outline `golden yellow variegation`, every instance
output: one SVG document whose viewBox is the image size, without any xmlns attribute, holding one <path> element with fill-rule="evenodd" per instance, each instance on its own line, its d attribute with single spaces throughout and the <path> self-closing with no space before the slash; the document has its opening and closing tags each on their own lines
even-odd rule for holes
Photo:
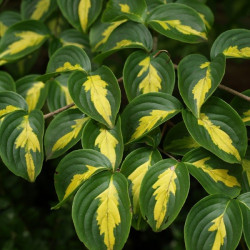
<svg viewBox="0 0 250 250">
<path fill-rule="evenodd" d="M 2 37 L 8 28 L 6 25 L 5 26 L 3 22 L 0 22 L 0 37 Z"/>
<path fill-rule="evenodd" d="M 133 45 L 137 45 L 144 46 L 143 43 L 129 40 L 125 39 L 123 40 L 122 40 L 116 43 L 116 46 L 111 49 L 113 50 L 118 49 L 128 46 Z"/>
<path fill-rule="evenodd" d="M 39 0 L 36 5 L 33 13 L 32 14 L 30 18 L 35 20 L 39 20 L 48 10 L 50 6 L 50 0 Z"/>
<path fill-rule="evenodd" d="M 81 64 L 77 64 L 73 65 L 69 62 L 65 62 L 63 65 L 63 66 L 57 68 L 56 71 L 57 72 L 71 71 L 76 70 L 81 70 L 82 72 L 83 68 L 79 65 Z"/>
<path fill-rule="evenodd" d="M 62 89 L 65 95 L 66 101 L 67 106 L 68 104 L 73 103 L 73 101 L 71 97 L 67 86 L 65 86 L 61 85 L 61 89 Z"/>
<path fill-rule="evenodd" d="M 242 58 L 246 57 L 250 57 L 250 47 L 246 47 L 239 49 L 237 45 L 235 46 L 231 46 L 225 49 L 223 52 L 224 55 L 230 57 Z"/>
<path fill-rule="evenodd" d="M 130 13 L 130 9 L 129 5 L 125 4 L 119 4 L 120 8 L 121 8 L 121 12 L 126 13 Z"/>
<path fill-rule="evenodd" d="M 91 0 L 80 0 L 78 8 L 78 13 L 80 21 L 81 27 L 84 32 L 86 32 L 88 25 L 88 17 L 91 6 Z"/>
<path fill-rule="evenodd" d="M 243 122 L 249 122 L 250 120 L 250 110 L 243 112 L 243 117 L 242 118 Z"/>
<path fill-rule="evenodd" d="M 0 117 L 7 114 L 17 110 L 20 110 L 20 108 L 12 105 L 7 105 L 4 109 L 0 109 Z"/>
</svg>

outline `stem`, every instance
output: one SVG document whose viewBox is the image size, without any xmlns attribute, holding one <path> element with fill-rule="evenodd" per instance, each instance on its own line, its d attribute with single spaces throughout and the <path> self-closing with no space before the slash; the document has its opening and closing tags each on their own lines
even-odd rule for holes
<svg viewBox="0 0 250 250">
<path fill-rule="evenodd" d="M 170 154 L 166 152 L 162 149 L 159 147 L 158 146 L 158 150 L 162 153 L 169 157 L 170 158 L 175 159 L 173 160 L 179 161 L 179 160 L 175 158 L 175 157 Z"/>
<path fill-rule="evenodd" d="M 75 104 L 76 103 L 72 103 L 70 104 L 69 104 L 65 106 L 54 111 L 44 115 L 44 119 L 46 119 L 55 115 L 56 114 L 57 114 L 74 106 Z"/>
</svg>

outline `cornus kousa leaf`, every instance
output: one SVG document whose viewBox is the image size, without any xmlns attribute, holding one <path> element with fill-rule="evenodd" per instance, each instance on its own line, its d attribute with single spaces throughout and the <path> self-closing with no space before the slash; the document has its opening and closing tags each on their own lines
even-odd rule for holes
<svg viewBox="0 0 250 250">
<path fill-rule="evenodd" d="M 243 217 L 243 230 L 245 241 L 249 249 L 250 247 L 250 233 L 249 235 L 250 230 L 250 226 L 249 222 L 250 218 L 250 192 L 242 194 L 237 198 L 237 200 L 239 203 Z"/>
<path fill-rule="evenodd" d="M 49 125 L 47 129 L 45 134 L 45 138 L 44 142 L 45 146 L 46 158 L 49 159 L 55 158 L 61 155 L 77 143 L 80 139 L 82 134 L 82 130 L 86 123 L 90 118 L 86 117 L 82 112 L 77 109 L 71 109 L 63 112 L 57 115 L 52 121 Z"/>
<path fill-rule="evenodd" d="M 28 110 L 29 112 L 35 109 L 41 109 L 43 106 L 45 102 L 47 95 L 48 85 L 45 85 L 45 83 L 41 81 L 37 81 L 36 78 L 40 75 L 28 75 L 16 81 L 16 85 L 17 93 L 19 93 L 26 101 L 28 105 Z"/>
<path fill-rule="evenodd" d="M 144 177 L 150 167 L 162 159 L 161 155 L 158 150 L 144 147 L 135 150 L 130 153 L 125 159 L 122 164 L 121 169 L 121 173 L 128 179 L 129 187 L 129 192 L 130 198 L 132 205 L 133 218 L 132 219 L 132 226 L 137 230 L 142 230 L 146 229 L 147 225 L 146 221 L 143 218 L 140 211 L 139 196 L 141 188 L 141 184 Z"/>
<path fill-rule="evenodd" d="M 174 97 L 164 93 L 148 93 L 137 97 L 132 101 L 127 106 L 124 110 L 121 116 L 123 137 L 125 143 L 129 143 L 141 138 L 155 128 L 181 111 L 182 107 L 181 103 Z"/>
<path fill-rule="evenodd" d="M 21 14 L 23 19 L 43 20 L 45 20 L 52 12 L 56 8 L 57 4 L 56 5 L 56 0 L 35 0 L 31 1 L 27 0 L 23 0 L 21 4 Z"/>
<path fill-rule="evenodd" d="M 0 91 L 15 91 L 16 89 L 15 83 L 11 75 L 4 71 L 0 71 Z"/>
<path fill-rule="evenodd" d="M 163 146 L 165 151 L 171 153 L 179 155 L 183 155 L 190 151 L 191 150 L 199 147 L 200 146 L 192 137 L 189 133 L 184 123 L 185 122 L 179 122 L 172 128 L 169 131 L 164 139 Z"/>
<path fill-rule="evenodd" d="M 249 102 L 243 99 L 238 97 L 234 97 L 234 98 L 231 103 L 232 107 L 238 112 L 246 126 L 250 126 L 250 106 Z M 241 93 L 243 94 L 250 97 L 250 89 L 247 90 Z"/>
<path fill-rule="evenodd" d="M 69 22 L 69 23 L 77 29 L 82 31 L 86 33 L 91 24 L 94 22 L 100 13 L 102 8 L 102 0 L 57 0 L 58 5 L 61 11 L 64 16 Z"/>
<path fill-rule="evenodd" d="M 68 84 L 70 94 L 75 103 L 79 109 L 95 120 L 109 127 L 109 128 L 113 128 L 118 111 L 120 106 L 121 96 L 120 90 L 118 85 L 117 80 L 112 72 L 109 68 L 103 66 L 95 71 L 88 74 L 84 72 L 77 72 L 73 73 L 69 79 Z"/>
<path fill-rule="evenodd" d="M 149 15 L 147 19 L 147 23 L 155 30 L 160 33 L 170 38 L 184 42 L 191 43 L 197 43 L 202 42 L 207 40 L 206 28 L 204 23 L 202 19 L 197 12 L 193 9 L 183 4 L 172 3 L 165 5 L 161 5 L 154 9 Z"/>
<path fill-rule="evenodd" d="M 102 21 L 106 22 L 110 22 L 124 19 L 128 19 L 136 22 L 140 22 L 143 23 L 145 19 L 146 15 L 147 6 L 144 0 L 139 0 L 135 1 L 131 0 L 109 0 L 109 2 L 107 3 L 105 11 L 103 13 L 102 17 Z"/>
<path fill-rule="evenodd" d="M 88 149 L 92 149 L 96 150 L 100 152 L 107 157 L 110 161 L 114 171 L 118 167 L 122 159 L 123 153 L 123 141 L 121 131 L 121 122 L 119 117 L 115 125 L 112 129 L 108 129 L 101 124 L 92 120 L 88 122 L 84 128 L 82 135 L 82 147 Z"/>
<path fill-rule="evenodd" d="M 234 197 L 238 195 L 241 189 L 240 180 L 239 182 L 241 169 L 239 165 L 234 165 L 224 162 L 208 151 L 202 148 L 198 148 L 188 153 L 184 156 L 182 160 L 186 165 L 189 171 L 200 183 L 209 194 L 226 194 L 231 197 Z"/>
<path fill-rule="evenodd" d="M 193 206 L 188 215 L 186 220 L 184 230 L 185 244 L 187 250 L 196 249 L 205 249 L 203 250 L 218 249 L 222 250 L 231 249 L 235 249 L 240 239 L 242 232 L 242 218 L 240 209 L 237 201 L 233 200 L 228 197 L 221 194 L 211 195 L 201 200 L 194 206 Z"/>
<path fill-rule="evenodd" d="M 56 169 L 55 176 L 54 176 L 56 192 L 60 203 L 53 208 L 59 208 L 65 200 L 70 197 L 70 195 L 76 191 L 83 182 L 89 179 L 92 175 L 96 174 L 101 171 L 106 170 L 112 169 L 111 163 L 105 156 L 98 152 L 94 150 L 89 150 L 83 149 L 85 150 L 78 150 L 71 152 L 64 157 L 60 162 Z"/>
<path fill-rule="evenodd" d="M 124 85 L 129 102 L 138 95 L 153 92 L 163 92 L 171 94 L 174 88 L 175 76 L 174 66 L 169 57 L 166 53 L 162 53 L 155 57 L 156 53 L 152 54 L 148 54 L 142 51 L 137 51 L 129 56 L 125 64 L 123 72 L 123 79 Z"/>
<path fill-rule="evenodd" d="M 8 28 L 14 24 L 21 21 L 21 18 L 19 13 L 12 11 L 2 11 L 0 14 L 0 37 L 2 37 Z"/>
<path fill-rule="evenodd" d="M 78 236 L 88 249 L 122 249 L 128 237 L 131 221 L 130 205 L 128 193 L 128 186 L 127 181 L 123 175 L 119 173 L 113 173 L 106 171 L 107 172 L 100 173 L 94 176 L 83 184 L 83 185 L 78 191 L 73 201 L 72 214 L 74 225 Z"/>
<path fill-rule="evenodd" d="M 44 122 L 42 112 L 37 110 L 33 111 L 28 115 L 26 111 L 18 110 L 8 115 L 3 121 L 0 128 L 0 136 L 1 140 L 0 151 L 0 155 L 4 163 L 14 174 L 23 178 L 33 183 L 41 170 L 43 161 L 43 140 Z"/>
<path fill-rule="evenodd" d="M 23 97 L 16 93 L 11 91 L 3 91 L 1 92 L 0 93 L 0 118 L 1 118 L 6 115 L 17 110 L 23 110 L 27 111 L 28 109 L 28 108 L 27 104 L 23 98 Z"/>
<path fill-rule="evenodd" d="M 250 30 L 242 29 L 233 29 L 224 32 L 217 38 L 213 44 L 213 45 L 210 52 L 211 58 L 213 58 L 220 53 L 222 53 L 228 58 L 250 58 Z"/>
<path fill-rule="evenodd" d="M 178 65 L 178 86 L 182 97 L 185 103 L 193 113 L 197 117 L 199 117 L 201 107 L 217 88 L 221 81 L 225 72 L 225 56 L 222 54 L 217 55 L 210 63 L 207 58 L 201 55 L 194 55 L 194 54 L 185 57 Z"/>
<path fill-rule="evenodd" d="M 155 231 L 160 231 L 167 228 L 174 220 L 177 216 L 181 209 L 186 199 L 188 193 L 189 187 L 189 175 L 187 170 L 184 164 L 176 161 L 172 159 L 166 159 L 160 161 L 152 166 L 147 172 L 142 181 L 141 186 L 140 195 L 139 193 L 140 206 L 143 217 L 147 219 L 147 221 L 151 227 Z"/>
<path fill-rule="evenodd" d="M 38 21 L 31 20 L 25 21 L 15 24 L 8 29 L 5 33 L 1 40 L 0 45 L 0 66 L 8 62 L 14 61 L 19 59 L 27 55 L 41 47 L 43 43 L 47 40 L 49 36 L 49 32 L 46 26 L 42 23 Z"/>
<path fill-rule="evenodd" d="M 182 114 L 185 124 L 188 130 L 192 136 L 200 145 L 213 153 L 223 160 L 230 163 L 240 163 L 245 154 L 247 146 L 247 140 L 246 129 L 241 119 L 237 113 L 226 103 L 220 99 L 216 97 L 212 97 L 205 103 L 201 109 L 200 116 L 198 119 L 189 111 L 185 110 L 184 109 Z"/>
</svg>

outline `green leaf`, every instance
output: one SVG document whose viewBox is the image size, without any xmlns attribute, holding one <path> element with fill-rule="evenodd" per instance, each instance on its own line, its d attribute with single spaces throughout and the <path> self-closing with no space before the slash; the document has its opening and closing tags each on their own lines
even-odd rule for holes
<svg viewBox="0 0 250 250">
<path fill-rule="evenodd" d="M 237 200 L 239 203 L 243 217 L 243 230 L 245 241 L 249 249 L 250 247 L 250 222 L 249 224 L 250 218 L 250 192 L 242 194 L 237 198 Z"/>
<path fill-rule="evenodd" d="M 8 28 L 14 24 L 21 21 L 21 18 L 19 13 L 12 11 L 2 11 L 0 14 L 0 37 L 2 37 Z"/>
<path fill-rule="evenodd" d="M 244 192 L 250 192 L 250 148 L 249 145 L 245 156 L 242 161 L 242 166 L 243 170 L 242 175 L 243 180 L 242 187 Z"/>
<path fill-rule="evenodd" d="M 133 218 L 132 219 L 132 226 L 137 230 L 145 230 L 147 226 L 146 222 L 143 218 L 141 214 L 139 202 L 139 196 L 141 188 L 141 184 L 144 177 L 150 167 L 162 159 L 161 155 L 158 150 L 144 147 L 135 150 L 130 153 L 125 159 L 122 164 L 121 169 L 121 173 L 128 179 L 129 187 L 129 192 L 130 198 L 132 205 Z"/>
<path fill-rule="evenodd" d="M 111 128 L 114 126 L 116 117 L 120 106 L 121 96 L 120 90 L 118 85 L 117 80 L 111 70 L 107 66 L 103 66 L 95 71 L 88 74 L 84 72 L 77 72 L 73 73 L 69 79 L 68 84 L 70 94 L 75 103 L 78 108 L 89 116 L 93 119 Z"/>
<path fill-rule="evenodd" d="M 91 24 L 94 22 L 100 13 L 102 8 L 102 0 L 57 0 L 58 5 L 62 13 L 71 25 L 77 29 L 86 33 Z"/>
<path fill-rule="evenodd" d="M 17 110 L 23 110 L 27 111 L 28 109 L 28 108 L 27 104 L 23 98 L 23 97 L 16 93 L 11 91 L 2 91 L 4 92 L 0 92 L 0 118 L 1 118 L 6 115 Z"/>
<path fill-rule="evenodd" d="M 29 112 L 35 109 L 41 109 L 43 106 L 47 97 L 47 91 L 48 89 L 44 82 L 35 80 L 40 75 L 28 75 L 16 81 L 16 85 L 17 93 L 21 95 L 26 101 L 28 105 L 28 110 Z"/>
<path fill-rule="evenodd" d="M 144 94 L 137 97 L 128 104 L 121 115 L 123 136 L 125 144 L 130 143 L 134 141 L 139 139 L 164 122 L 174 116 L 181 111 L 182 107 L 181 103 L 174 97 L 164 93 L 147 93 L 149 94 Z"/>
<path fill-rule="evenodd" d="M 193 9 L 183 4 L 171 3 L 165 5 L 161 5 L 156 8 L 150 13 L 148 17 L 147 22 L 153 29 L 167 37 L 184 42 L 191 43 L 196 43 L 203 42 L 207 40 L 206 27 L 198 13 Z"/>
<path fill-rule="evenodd" d="M 164 230 L 172 223 L 179 213 L 185 201 L 188 194 L 190 184 L 188 171 L 183 163 L 179 163 L 172 159 L 166 159 L 160 161 L 152 166 L 147 172 L 142 181 L 140 193 L 139 197 L 141 210 L 143 217 L 147 219 L 147 221 L 151 227 L 155 232 Z"/>
<path fill-rule="evenodd" d="M 226 196 L 219 194 L 208 196 L 199 201 L 195 206 L 193 206 L 188 215 L 186 220 L 184 230 L 185 244 L 187 250 L 196 249 L 205 249 L 203 250 L 218 249 L 222 250 L 231 249 L 236 249 L 242 234 L 242 218 L 240 209 L 237 201 L 233 200 Z"/>
<path fill-rule="evenodd" d="M 186 165 L 189 171 L 200 183 L 206 191 L 210 194 L 226 194 L 232 198 L 237 196 L 240 192 L 241 188 L 240 181 L 240 176 L 241 169 L 240 165 L 232 164 L 227 163 L 221 160 L 214 155 L 208 151 L 202 148 L 197 149 L 193 150 L 185 155 L 182 160 Z"/>
<path fill-rule="evenodd" d="M 145 20 L 147 8 L 146 4 L 144 0 L 136 0 L 138 1 L 130 0 L 109 0 L 106 6 L 106 8 L 102 16 L 102 21 L 107 22 L 112 22 L 114 21 L 128 19 L 136 22 L 140 22 L 143 23 Z"/>
<path fill-rule="evenodd" d="M 82 130 L 89 118 L 85 116 L 82 112 L 77 109 L 69 109 L 57 115 L 52 121 L 49 125 L 45 133 L 44 143 L 45 145 L 46 158 L 49 159 L 56 158 L 64 153 L 73 146 L 80 140 L 82 134 Z"/>
<path fill-rule="evenodd" d="M 127 240 L 131 223 L 131 218 L 130 205 L 128 193 L 128 186 L 127 181 L 122 174 L 118 173 L 103 172 L 96 175 L 84 183 L 82 187 L 78 191 L 73 201 L 72 214 L 74 225 L 78 236 L 88 249 L 121 249 Z"/>
<path fill-rule="evenodd" d="M 237 113 L 232 109 L 230 105 L 226 103 L 222 100 L 216 97 L 212 97 L 203 105 L 201 109 L 200 118 L 197 119 L 190 111 L 184 110 L 182 114 L 186 126 L 188 130 L 194 139 L 203 147 L 210 151 L 223 160 L 230 163 L 240 163 L 245 154 L 247 146 L 247 138 L 246 129 L 241 119 Z"/>
<path fill-rule="evenodd" d="M 8 73 L 4 71 L 0 71 L 0 91 L 15 91 L 16 89 L 15 83 L 11 75 Z"/>
<path fill-rule="evenodd" d="M 178 67 L 178 85 L 180 93 L 185 103 L 195 116 L 199 117 L 200 113 L 200 109 L 206 101 L 212 94 L 216 89 L 220 83 L 224 75 L 226 63 L 224 54 L 220 54 L 216 57 L 210 62 L 202 55 L 196 54 L 186 56 L 179 64 Z"/>
<path fill-rule="evenodd" d="M 189 133 L 183 121 L 178 123 L 171 128 L 167 134 L 163 142 L 163 147 L 166 152 L 178 155 L 182 155 L 182 156 L 191 150 L 199 147 L 199 145 L 192 137 Z"/>
<path fill-rule="evenodd" d="M 42 20 L 44 21 L 55 9 L 57 7 L 56 0 L 32 0 L 34 1 L 26 0 L 22 0 L 21 7 L 21 13 L 22 19 L 29 19 L 38 20 Z"/>
<path fill-rule="evenodd" d="M 105 170 L 112 169 L 111 164 L 107 158 L 100 153 L 96 151 L 92 150 L 81 149 L 77 150 L 71 152 L 64 157 L 60 162 L 56 169 L 54 177 L 55 183 L 55 187 L 59 202 L 54 208 L 58 208 L 62 205 L 65 200 L 69 198 L 71 194 L 75 192 L 83 182 L 87 180 L 93 175 L 101 171 Z"/>
<path fill-rule="evenodd" d="M 227 58 L 250 58 L 250 30 L 244 29 L 231 29 L 233 30 L 228 30 L 224 32 L 218 37 L 217 38 L 213 44 L 210 54 L 211 58 L 213 58 L 219 54 L 219 53 L 223 53 Z"/>
<path fill-rule="evenodd" d="M 173 90 L 175 81 L 175 73 L 173 64 L 169 57 L 166 53 L 161 53 L 155 58 L 156 52 L 149 54 L 142 51 L 137 51 L 130 55 L 126 61 L 123 71 L 123 79 L 124 85 L 129 102 L 138 95 L 153 92 L 162 92 L 167 93 L 171 95 Z"/>
<path fill-rule="evenodd" d="M 122 159 L 123 153 L 123 141 L 121 131 L 121 122 L 119 117 L 115 125 L 112 129 L 108 129 L 103 125 L 92 120 L 89 121 L 84 128 L 82 135 L 82 147 L 86 149 L 92 149 L 96 150 L 100 152 L 107 157 L 110 161 L 114 171 L 118 167 Z"/>
<path fill-rule="evenodd" d="M 157 148 L 159 145 L 161 141 L 162 133 L 160 127 L 157 127 L 150 132 L 137 141 L 137 143 L 143 143 L 154 148 Z"/>
<path fill-rule="evenodd" d="M 232 101 L 231 104 L 232 107 L 238 112 L 246 126 L 250 126 L 250 106 L 249 102 L 239 97 L 235 96 Z M 250 89 L 247 90 L 241 93 L 243 94 L 250 97 Z"/>
<path fill-rule="evenodd" d="M 147 7 L 148 11 L 148 14 L 152 12 L 154 9 L 160 5 L 166 4 L 174 1 L 172 0 L 168 1 L 170 0 L 146 0 Z"/>
<path fill-rule="evenodd" d="M 28 115 L 26 111 L 18 110 L 8 115 L 3 121 L 0 128 L 0 136 L 1 140 L 0 149 L 0 155 L 4 163 L 14 174 L 23 178 L 33 183 L 41 170 L 43 162 L 43 143 L 44 121 L 42 112 L 38 110 L 34 110 Z"/>
<path fill-rule="evenodd" d="M 27 55 L 41 47 L 43 43 L 47 40 L 49 36 L 49 32 L 46 26 L 42 23 L 38 21 L 32 20 L 28 20 L 30 21 L 25 21 L 15 24 L 8 29 L 5 33 L 1 40 L 0 45 L 0 65 L 17 60 Z"/>
</svg>

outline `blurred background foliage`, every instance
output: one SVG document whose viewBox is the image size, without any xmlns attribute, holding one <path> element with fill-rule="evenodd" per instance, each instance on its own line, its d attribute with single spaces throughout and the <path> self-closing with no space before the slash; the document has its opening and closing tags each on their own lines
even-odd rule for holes
<svg viewBox="0 0 250 250">
<path fill-rule="evenodd" d="M 58 250 L 71 249 L 75 250 L 80 249 L 85 249 L 83 245 L 78 239 L 74 229 L 71 217 L 71 203 L 69 202 L 58 210 L 51 210 L 51 207 L 56 204 L 57 200 L 53 180 L 54 170 L 62 157 L 57 159 L 45 162 L 41 173 L 34 184 L 29 183 L 9 172 L 0 159 L 0 249 L 5 250 L 13 249 L 28 250 L 32 249 L 41 250 L 53 249 Z M 172 40 L 162 36 L 158 35 L 158 49 L 167 49 L 171 56 L 172 61 L 177 64 L 185 56 L 192 53 L 201 53 L 209 58 L 209 54 L 212 43 L 219 34 L 229 29 L 236 28 L 243 28 L 250 29 L 250 0 L 239 0 L 235 1 L 229 0 L 203 0 L 211 9 L 214 14 L 215 20 L 212 30 L 209 33 L 209 39 L 207 43 L 197 44 L 191 45 Z M 166 230 L 159 233 L 155 233 L 148 229 L 144 232 L 138 232 L 132 229 L 128 241 L 123 249 L 138 249 L 177 250 L 185 249 L 183 235 L 183 229 L 186 216 L 192 206 L 206 194 L 198 182 L 191 177 L 191 183 L 190 192 L 185 205 L 175 222 Z M 9 64 L 1 69 L 7 71 L 16 79 L 31 73 L 37 73 L 44 74 L 48 60 L 48 43 L 41 50 L 16 63 Z M 237 90 L 242 91 L 249 88 L 249 78 L 250 60 L 233 60 L 229 59 L 227 62 L 226 73 L 222 83 Z M 121 77 L 124 62 L 132 50 L 122 50 L 108 58 L 103 63 L 107 65 L 113 70 L 117 77 Z M 58 10 L 57 10 L 47 22 L 48 26 L 53 30 L 55 36 L 68 25 Z M 5 10 L 20 11 L 20 0 L 3 0 L 0 6 L 0 13 Z M 217 90 L 216 95 L 223 96 L 224 99 L 229 100 L 233 99 L 231 95 Z M 247 249 L 242 240 L 239 249 Z M 78 143 L 71 151 L 81 146 Z M 177 116 L 177 121 L 181 118 Z"/>
</svg>

